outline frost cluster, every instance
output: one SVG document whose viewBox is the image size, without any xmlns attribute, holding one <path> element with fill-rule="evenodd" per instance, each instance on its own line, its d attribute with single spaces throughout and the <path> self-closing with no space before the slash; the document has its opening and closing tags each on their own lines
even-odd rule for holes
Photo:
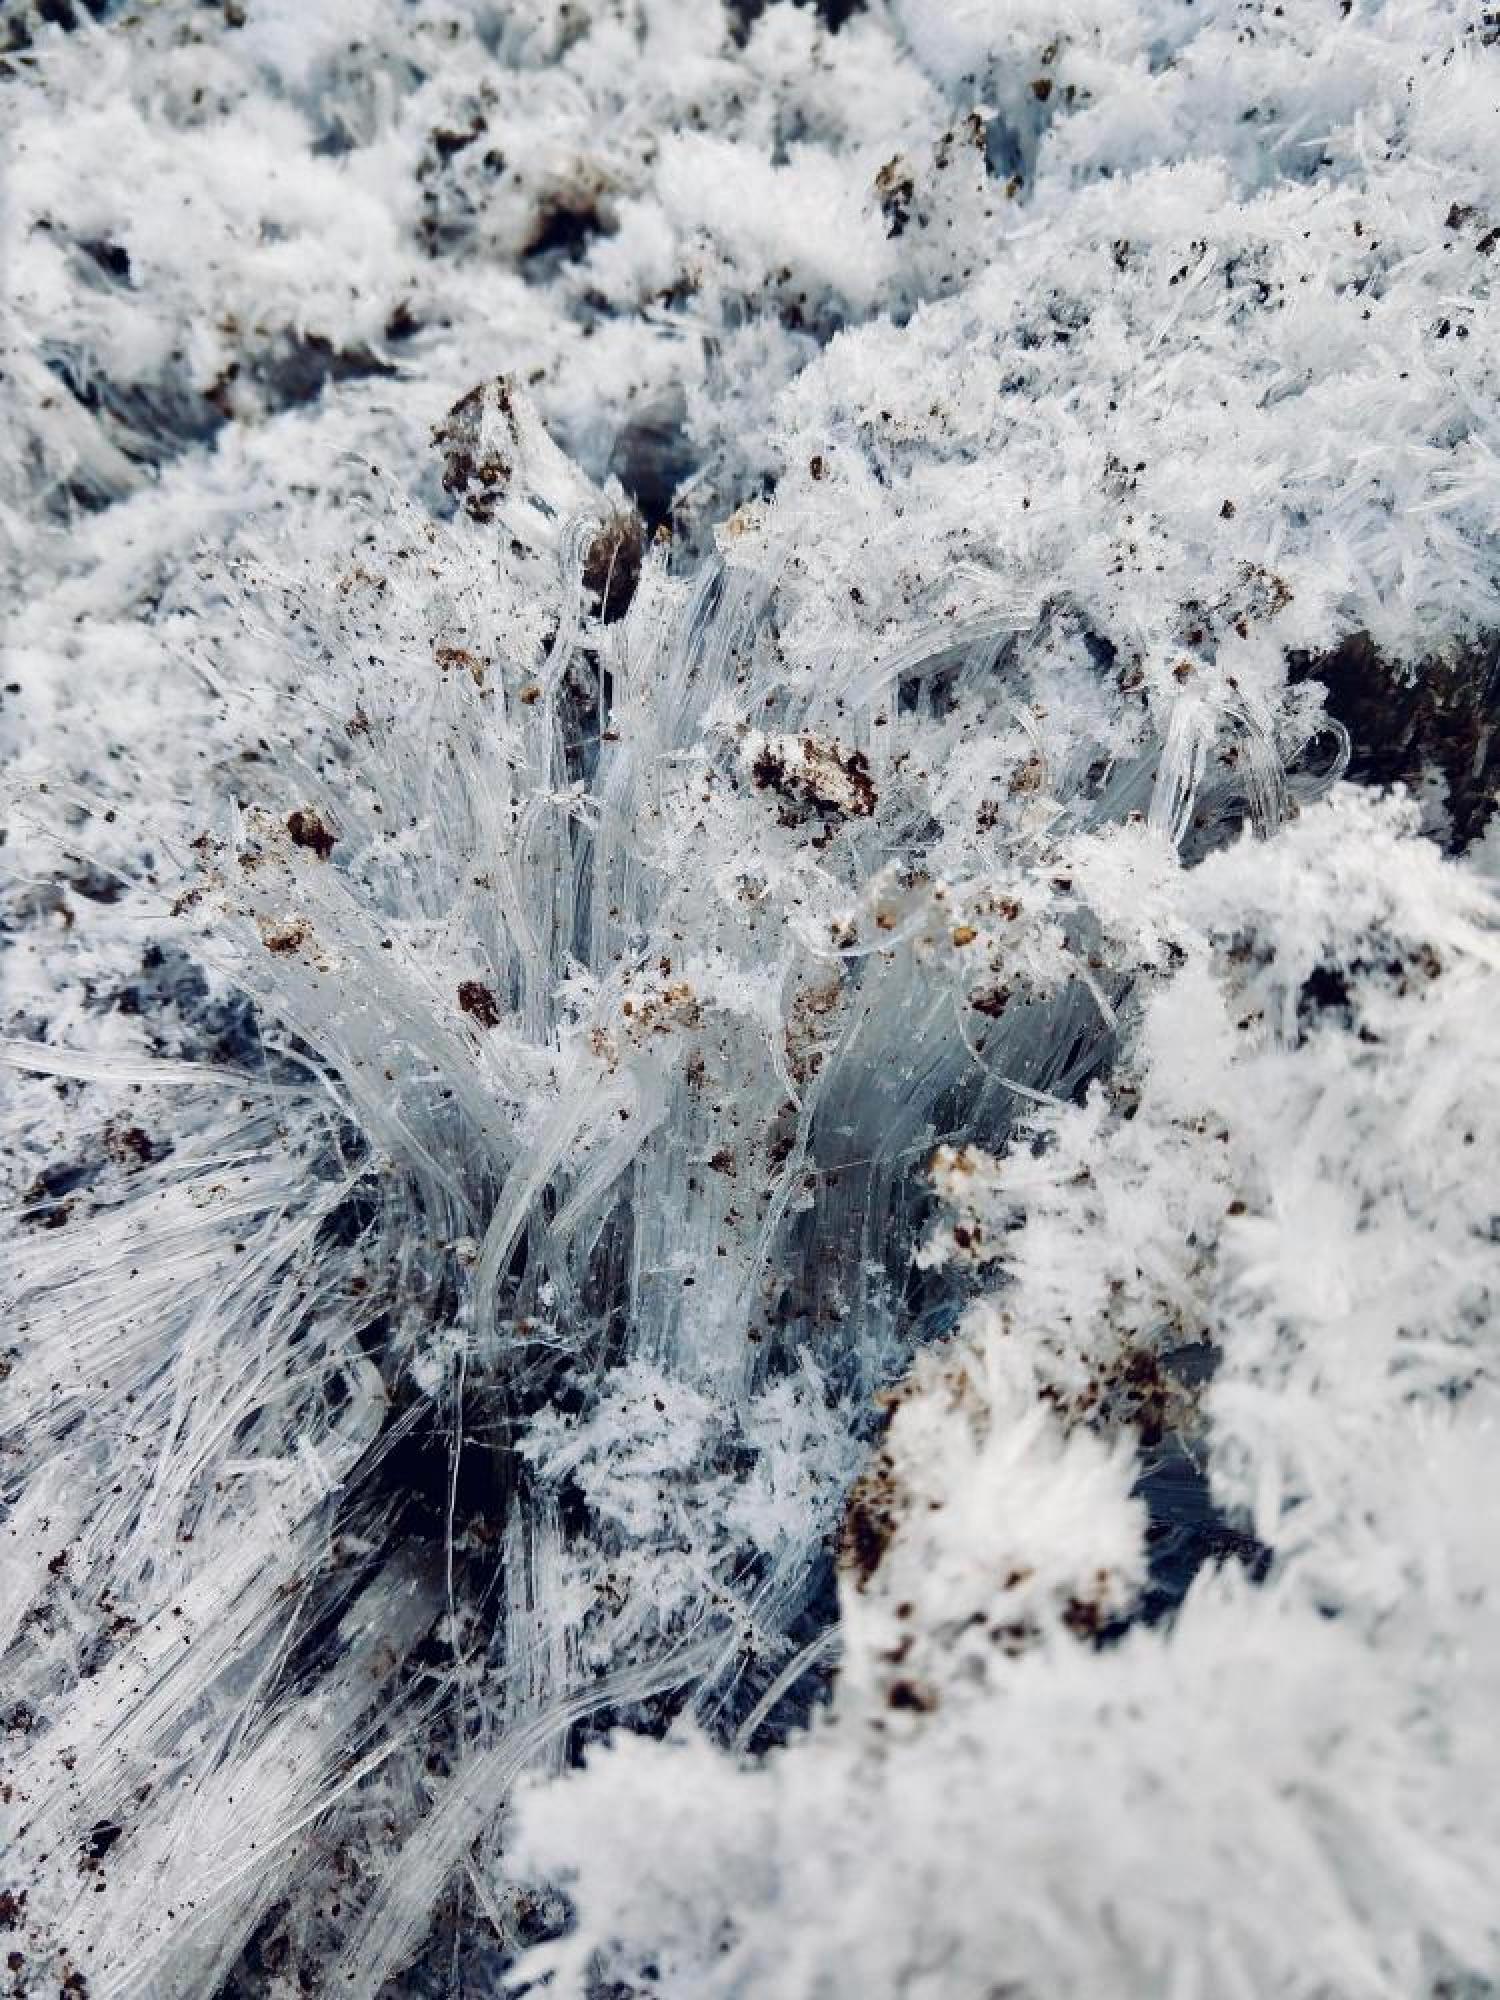
<svg viewBox="0 0 1500 2000">
<path fill-rule="evenodd" d="M 1219 1995 L 1466 2000 L 1500 1984 L 1499 1407 L 1491 1348 L 1500 1309 L 1500 836 L 1498 832 L 1500 15 L 1450 0 L 340 0 L 18 0 L 0 16 L 0 495 L 5 1313 L 0 1329 L 0 1952 L 15 1991 L 150 2000 L 529 1993 L 663 2000 L 1218 2000 Z"/>
</svg>

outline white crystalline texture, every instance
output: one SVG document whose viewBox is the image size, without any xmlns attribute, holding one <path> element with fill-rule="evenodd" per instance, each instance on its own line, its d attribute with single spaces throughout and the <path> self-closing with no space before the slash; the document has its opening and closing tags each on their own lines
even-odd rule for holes
<svg viewBox="0 0 1500 2000">
<path fill-rule="evenodd" d="M 0 1331 L 0 1957 L 15 1992 L 148 2000 L 529 1993 L 664 2000 L 1456 1999 L 1500 1990 L 1500 1458 L 1494 1351 L 1500 1296 L 1500 738 L 1499 14 L 1442 0 L 494 0 L 18 2 L 0 13 L 0 496 L 5 1314 Z"/>
</svg>

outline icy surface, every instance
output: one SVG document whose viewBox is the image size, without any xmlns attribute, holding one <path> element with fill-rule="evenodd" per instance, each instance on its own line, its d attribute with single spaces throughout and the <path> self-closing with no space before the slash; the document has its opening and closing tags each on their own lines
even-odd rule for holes
<svg viewBox="0 0 1500 2000">
<path fill-rule="evenodd" d="M 0 509 L 5 1317 L 0 1342 L 0 1951 L 13 1991 L 171 2000 L 522 1993 L 704 2000 L 1477 1996 L 1500 1982 L 1500 1598 L 1498 821 L 1500 16 L 1445 0 L 732 0 L 13 1 L 0 12 Z"/>
</svg>

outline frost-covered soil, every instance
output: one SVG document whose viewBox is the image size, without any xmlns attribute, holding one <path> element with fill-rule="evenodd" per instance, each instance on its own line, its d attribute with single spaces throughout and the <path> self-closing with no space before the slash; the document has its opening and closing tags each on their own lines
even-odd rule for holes
<svg viewBox="0 0 1500 2000">
<path fill-rule="evenodd" d="M 0 13 L 0 558 L 3 562 L 5 1311 L 0 1341 L 0 1948 L 7 1993 L 143 2000 L 535 1994 L 645 2000 L 1466 2000 L 1500 1990 L 1500 964 L 1496 704 L 1500 686 L 1500 13 L 1444 0 L 471 0 L 7 0 Z"/>
</svg>

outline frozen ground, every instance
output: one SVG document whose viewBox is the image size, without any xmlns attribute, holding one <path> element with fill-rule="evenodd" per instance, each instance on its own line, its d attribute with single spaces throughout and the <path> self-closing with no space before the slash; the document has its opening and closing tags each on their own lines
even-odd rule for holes
<svg viewBox="0 0 1500 2000">
<path fill-rule="evenodd" d="M 0 509 L 5 1317 L 0 1327 L 0 1956 L 7 1993 L 143 2000 L 535 1994 L 637 2000 L 1468 2000 L 1500 1990 L 1500 966 L 1496 703 L 1500 688 L 1500 12 L 1441 0 L 472 0 L 0 0 Z"/>
</svg>

